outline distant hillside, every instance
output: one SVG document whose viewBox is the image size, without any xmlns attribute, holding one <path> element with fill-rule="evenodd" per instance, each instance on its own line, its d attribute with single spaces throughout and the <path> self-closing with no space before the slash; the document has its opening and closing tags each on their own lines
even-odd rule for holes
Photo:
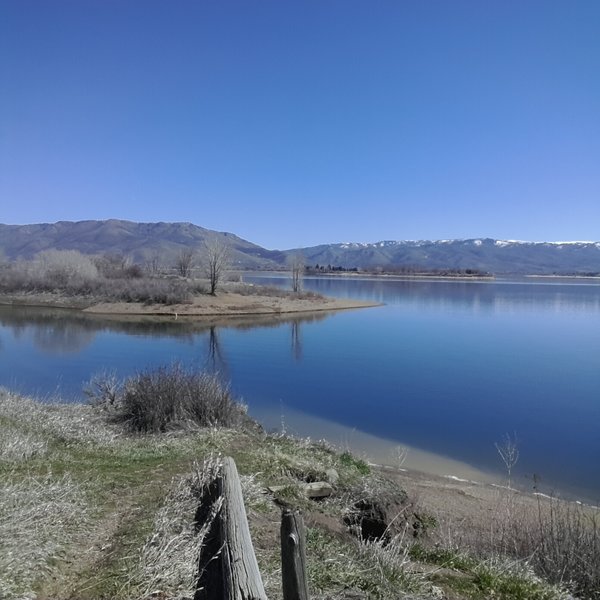
<svg viewBox="0 0 600 600">
<path fill-rule="evenodd" d="M 472 269 L 497 274 L 565 274 L 600 273 L 600 243 L 590 242 L 527 242 L 486 239 L 419 241 L 385 241 L 368 244 L 351 243 L 322 245 L 301 250 L 308 264 L 328 265 L 362 269 L 410 267 L 417 269 Z"/>
<path fill-rule="evenodd" d="M 600 242 L 529 242 L 480 239 L 430 241 L 385 241 L 365 244 L 355 243 L 333 244 L 283 251 L 268 250 L 230 233 L 212 231 L 189 223 L 140 223 L 118 220 L 101 221 L 61 222 L 52 224 L 16 225 L 0 225 L 0 250 L 9 258 L 30 258 L 40 251 L 50 249 L 75 249 L 87 254 L 119 253 L 129 256 L 136 262 L 143 263 L 158 256 L 163 265 L 172 265 L 183 248 L 201 249 L 205 240 L 218 238 L 230 247 L 233 265 L 239 269 L 276 269 L 284 267 L 289 255 L 299 253 L 305 255 L 306 264 L 350 268 L 396 270 L 404 267 L 418 270 L 444 269 L 475 270 L 498 274 L 575 274 L 600 273 Z"/>
<path fill-rule="evenodd" d="M 86 254 L 119 253 L 129 256 L 136 262 L 143 263 L 157 256 L 164 265 L 173 264 L 183 248 L 201 249 L 205 240 L 217 238 L 223 240 L 231 249 L 232 264 L 241 269 L 252 269 L 275 268 L 284 261 L 284 255 L 280 252 L 267 250 L 230 233 L 217 232 L 188 223 L 138 223 L 120 220 L 95 221 L 94 220 L 75 222 L 62 221 L 54 224 L 14 225 L 0 225 L 0 248 L 8 258 L 30 258 L 38 252 L 49 249 L 77 250 Z"/>
</svg>

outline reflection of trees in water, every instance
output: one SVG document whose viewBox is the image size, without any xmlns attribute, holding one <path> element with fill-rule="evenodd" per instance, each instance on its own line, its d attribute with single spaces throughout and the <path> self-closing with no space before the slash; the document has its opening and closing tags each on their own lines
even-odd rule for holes
<svg viewBox="0 0 600 600">
<path fill-rule="evenodd" d="M 40 350 L 51 352 L 74 353 L 80 351 L 92 342 L 95 337 L 95 333 L 80 327 L 78 324 L 62 321 L 53 325 L 41 326 L 36 326 L 33 332 L 33 342 Z"/>
<path fill-rule="evenodd" d="M 224 381 L 228 380 L 228 367 L 221 346 L 219 334 L 219 329 L 215 326 L 210 326 L 208 334 L 208 349 L 205 368 L 210 372 L 219 375 Z"/>
<path fill-rule="evenodd" d="M 26 330 L 34 330 L 38 327 L 43 328 L 68 325 L 93 334 L 100 332 L 109 332 L 122 333 L 134 335 L 187 337 L 191 338 L 195 329 L 190 327 L 190 323 L 182 320 L 151 319 L 124 317 L 118 317 L 88 314 L 77 310 L 27 307 L 0 307 L 0 325 L 10 328 L 15 338 L 21 337 Z"/>
<path fill-rule="evenodd" d="M 11 331 L 14 338 L 18 340 L 31 332 L 33 344 L 44 352 L 78 352 L 92 342 L 95 336 L 96 328 L 87 326 L 82 322 L 65 317 L 65 312 L 22 308 L 17 307 L 0 310 L 0 325 L 4 326 Z"/>
<path fill-rule="evenodd" d="M 10 330 L 15 339 L 30 334 L 35 345 L 46 352 L 76 352 L 91 344 L 98 332 L 122 333 L 130 335 L 138 335 L 175 338 L 192 342 L 196 334 L 208 332 L 208 366 L 214 371 L 219 371 L 224 375 L 228 369 L 219 336 L 219 328 L 230 328 L 249 331 L 258 327 L 278 328 L 287 323 L 292 327 L 292 351 L 295 358 L 300 359 L 302 355 L 300 324 L 319 321 L 327 318 L 334 313 L 328 312 L 312 313 L 292 316 L 270 315 L 261 315 L 250 317 L 216 317 L 210 320 L 206 319 L 151 317 L 110 316 L 89 314 L 77 310 L 27 307 L 0 307 L 0 325 Z"/>
<path fill-rule="evenodd" d="M 300 361 L 302 358 L 302 348 L 301 329 L 299 321 L 291 321 L 291 339 L 292 355 L 295 360 Z"/>
</svg>

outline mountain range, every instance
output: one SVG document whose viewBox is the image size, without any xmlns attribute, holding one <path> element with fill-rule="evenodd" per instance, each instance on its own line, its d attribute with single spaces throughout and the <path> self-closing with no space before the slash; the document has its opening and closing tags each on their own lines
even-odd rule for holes
<svg viewBox="0 0 600 600">
<path fill-rule="evenodd" d="M 40 251 L 51 249 L 73 249 L 86 254 L 121 253 L 139 264 L 158 258 L 165 266 L 174 264 L 183 249 L 194 249 L 201 253 L 204 241 L 217 240 L 229 246 L 232 266 L 240 270 L 259 269 L 282 269 L 291 255 L 303 253 L 307 265 L 339 267 L 346 269 L 421 270 L 474 270 L 497 274 L 577 274 L 600 273 L 600 242 L 532 242 L 483 238 L 478 239 L 399 241 L 382 241 L 374 243 L 339 243 L 284 250 L 269 250 L 230 233 L 213 231 L 190 223 L 140 223 L 113 219 L 102 221 L 57 222 L 52 224 L 8 225 L 0 224 L 0 253 L 11 259 L 32 257 Z"/>
</svg>

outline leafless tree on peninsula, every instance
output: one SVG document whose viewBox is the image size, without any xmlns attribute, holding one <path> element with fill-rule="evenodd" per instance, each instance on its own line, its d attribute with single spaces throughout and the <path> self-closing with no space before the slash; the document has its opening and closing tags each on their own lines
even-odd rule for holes
<svg viewBox="0 0 600 600">
<path fill-rule="evenodd" d="M 292 283 L 292 291 L 297 293 L 301 291 L 302 289 L 303 278 L 305 269 L 305 260 L 303 255 L 299 253 L 295 253 L 289 257 L 288 262 L 291 271 Z"/>
<path fill-rule="evenodd" d="M 183 248 L 180 252 L 176 260 L 176 268 L 179 275 L 183 277 L 187 278 L 191 275 L 194 259 L 195 254 L 193 249 L 189 248 Z"/>
<path fill-rule="evenodd" d="M 210 289 L 210 294 L 215 295 L 219 284 L 221 281 L 225 272 L 229 266 L 230 260 L 230 255 L 229 248 L 220 240 L 215 238 L 205 242 L 205 248 L 204 265 L 206 275 L 209 281 Z"/>
</svg>

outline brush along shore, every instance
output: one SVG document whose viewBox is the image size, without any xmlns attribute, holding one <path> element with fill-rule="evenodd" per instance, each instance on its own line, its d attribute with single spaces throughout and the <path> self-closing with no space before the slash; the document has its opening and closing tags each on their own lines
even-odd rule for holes
<svg viewBox="0 0 600 600">
<path fill-rule="evenodd" d="M 0 305 L 31 306 L 74 309 L 96 314 L 132 316 L 156 316 L 202 318 L 229 316 L 274 315 L 317 312 L 374 306 L 378 303 L 347 299 L 328 298 L 310 291 L 301 291 L 300 281 L 296 281 L 294 292 L 277 287 L 255 285 L 241 282 L 241 276 L 230 272 L 220 271 L 207 279 L 191 277 L 191 270 L 179 276 L 157 272 L 148 272 L 118 256 L 92 257 L 73 251 L 47 251 L 30 261 L 0 262 Z M 230 277 L 240 281 L 226 281 Z"/>
<path fill-rule="evenodd" d="M 237 284 L 226 286 L 216 295 L 197 293 L 179 294 L 168 300 L 150 300 L 145 296 L 151 296 L 152 292 L 145 292 L 139 296 L 139 301 L 134 294 L 128 299 L 105 299 L 101 294 L 69 294 L 64 291 L 56 291 L 9 293 L 0 293 L 0 304 L 18 306 L 65 308 L 74 309 L 91 314 L 117 316 L 148 316 L 178 318 L 208 318 L 217 317 L 272 316 L 299 313 L 310 313 L 372 307 L 379 306 L 378 303 L 349 299 L 327 297 L 307 292 L 294 293 L 262 286 Z"/>
<path fill-rule="evenodd" d="M 290 293 L 277 296 L 264 291 L 251 295 L 245 295 L 225 290 L 216 296 L 204 295 L 197 295 L 192 297 L 189 303 L 171 305 L 167 307 L 140 303 L 128 303 L 122 302 L 100 303 L 85 309 L 85 312 L 97 314 L 144 315 L 169 315 L 179 317 L 247 316 L 254 315 L 277 315 L 295 313 L 306 313 L 371 307 L 378 306 L 377 303 L 348 299 L 339 299 L 312 294 L 298 294 Z"/>
<path fill-rule="evenodd" d="M 209 376 L 192 374 L 176 367 L 143 373 L 127 382 L 97 381 L 93 393 L 97 405 L 44 404 L 0 389 L 0 598 L 107 599 L 194 598 L 198 557 L 202 540 L 196 526 L 200 487 L 206 476 L 207 466 L 219 456 L 233 456 L 240 474 L 252 538 L 269 599 L 281 598 L 281 569 L 278 538 L 281 508 L 301 509 L 308 527 L 307 542 L 308 577 L 311 599 L 414 598 L 549 600 L 567 598 L 568 573 L 563 572 L 560 587 L 548 584 L 534 572 L 533 562 L 493 548 L 476 554 L 473 545 L 457 546 L 457 537 L 446 544 L 436 515 L 428 512 L 387 473 L 346 452 L 337 451 L 326 443 L 265 433 L 230 396 L 228 390 Z M 304 483 L 327 482 L 333 493 L 318 501 L 304 494 Z M 147 403 L 148 395 L 178 389 L 171 402 Z M 208 397 L 201 412 L 189 391 Z M 581 584 L 570 584 L 584 592 L 581 598 L 597 598 Z"/>
</svg>

